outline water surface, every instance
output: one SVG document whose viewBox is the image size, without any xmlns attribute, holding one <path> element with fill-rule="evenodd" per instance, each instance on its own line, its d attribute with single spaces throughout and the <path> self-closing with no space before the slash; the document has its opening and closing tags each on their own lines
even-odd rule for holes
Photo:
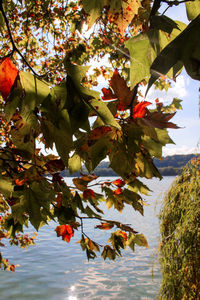
<svg viewBox="0 0 200 300">
<path fill-rule="evenodd" d="M 120 219 L 121 222 L 131 224 L 135 230 L 144 233 L 148 240 L 149 244 L 149 249 L 141 247 L 137 247 L 134 253 L 128 249 L 123 252 L 123 258 L 118 258 L 115 262 L 109 261 L 98 258 L 93 261 L 88 262 L 84 252 L 80 249 L 80 245 L 76 243 L 80 238 L 80 233 L 76 232 L 74 237 L 69 244 L 62 241 L 61 238 L 57 238 L 55 231 L 56 225 L 53 221 L 49 226 L 44 226 L 38 234 L 37 242 L 35 246 L 30 246 L 27 251 L 13 246 L 3 249 L 3 255 L 11 261 L 20 265 L 14 273 L 4 271 L 0 271 L 0 294 L 2 300 L 21 300 L 25 299 L 32 300 L 69 300 L 90 299 L 98 300 L 123 299 L 138 300 L 155 299 L 158 292 L 161 279 L 159 265 L 155 257 L 157 253 L 159 230 L 157 214 L 164 194 L 175 177 L 165 177 L 161 182 L 157 179 L 144 181 L 152 191 L 151 196 L 144 196 L 149 205 L 144 208 L 144 217 L 129 207 L 125 208 L 123 215 L 113 210 L 109 210 L 106 217 L 114 219 Z M 94 229 L 95 222 L 91 220 L 85 224 L 84 229 L 92 239 L 100 241 L 107 241 L 110 233 L 103 231 Z M 72 179 L 66 179 L 70 183 Z"/>
</svg>

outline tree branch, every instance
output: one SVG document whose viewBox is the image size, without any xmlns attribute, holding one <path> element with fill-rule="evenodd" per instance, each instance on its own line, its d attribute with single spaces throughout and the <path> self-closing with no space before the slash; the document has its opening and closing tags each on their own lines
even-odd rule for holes
<svg viewBox="0 0 200 300">
<path fill-rule="evenodd" d="M 43 75 L 38 75 L 30 65 L 27 61 L 25 57 L 21 54 L 20 50 L 17 48 L 13 39 L 12 34 L 10 28 L 9 22 L 4 10 L 3 5 L 3 0 L 0 0 L 0 10 L 3 16 L 8 32 L 12 45 L 12 49 L 11 53 L 10 53 L 3 58 L 8 57 L 9 57 L 13 55 L 15 51 L 16 52 L 20 55 L 20 56 L 24 62 L 32 72 L 34 75 L 41 78 L 42 77 L 46 77 L 47 73 Z"/>
<path fill-rule="evenodd" d="M 180 1 L 176 0 L 172 1 L 168 0 L 154 0 L 154 1 L 151 11 L 149 18 L 149 21 L 153 15 L 154 17 L 158 11 L 160 7 L 162 2 L 165 3 L 169 4 L 168 5 L 167 10 L 166 8 L 163 14 L 167 11 L 168 8 L 174 6 L 172 5 L 178 6 L 180 4 L 191 1 L 196 1 L 194 0 L 182 0 Z"/>
<path fill-rule="evenodd" d="M 175 1 L 166 0 L 162 0 L 160 1 L 166 3 L 170 6 L 174 6 L 172 5 L 178 6 L 180 4 L 187 2 L 193 2 L 196 0 L 185 0 L 179 1 L 175 0 Z"/>
<path fill-rule="evenodd" d="M 132 97 L 130 105 L 130 119 L 132 119 L 133 118 L 132 113 L 135 100 L 137 95 L 139 83 L 138 82 L 134 88 Z"/>
</svg>

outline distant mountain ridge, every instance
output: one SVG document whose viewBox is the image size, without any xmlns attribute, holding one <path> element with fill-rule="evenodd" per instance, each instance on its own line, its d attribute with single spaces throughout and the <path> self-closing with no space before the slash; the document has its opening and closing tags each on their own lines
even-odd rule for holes
<svg viewBox="0 0 200 300">
<path fill-rule="evenodd" d="M 178 154 L 178 155 L 167 156 L 160 160 L 156 158 L 154 160 L 155 165 L 163 176 L 175 176 L 180 174 L 182 170 L 182 169 L 187 163 L 190 160 L 194 157 L 198 156 L 200 155 L 194 154 L 182 155 Z M 94 171 L 95 175 L 100 176 L 116 176 L 116 174 L 113 170 L 109 168 L 109 162 L 104 161 L 99 164 L 99 165 Z M 77 172 L 71 175 L 69 173 L 66 169 L 61 173 L 63 177 L 64 176 L 70 176 L 72 177 L 79 176 L 81 172 Z M 86 169 L 84 167 L 82 171 L 82 173 L 87 173 Z"/>
<path fill-rule="evenodd" d="M 160 173 L 164 176 L 170 176 L 179 175 L 181 172 L 183 168 L 187 163 L 190 160 L 194 157 L 198 156 L 200 155 L 195 154 L 181 155 L 176 154 L 178 155 L 167 156 L 160 160 L 156 158 L 154 160 L 155 166 L 159 169 Z"/>
</svg>

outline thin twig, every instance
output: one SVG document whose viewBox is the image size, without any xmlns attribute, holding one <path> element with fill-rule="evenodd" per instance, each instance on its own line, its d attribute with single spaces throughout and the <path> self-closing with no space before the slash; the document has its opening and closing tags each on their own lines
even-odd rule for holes
<svg viewBox="0 0 200 300">
<path fill-rule="evenodd" d="M 3 8 L 3 0 L 0 0 L 0 10 L 3 16 L 8 32 L 11 41 L 12 47 L 13 48 L 11 52 L 3 58 L 11 56 L 15 53 L 13 52 L 17 52 L 24 62 L 32 72 L 35 76 L 42 78 L 42 77 L 46 77 L 48 73 L 47 73 L 43 75 L 38 75 L 30 65 L 27 61 L 25 57 L 22 55 L 20 51 L 16 46 L 12 36 L 8 19 Z"/>
<path fill-rule="evenodd" d="M 178 6 L 180 4 L 187 2 L 193 2 L 196 0 L 186 0 L 178 1 L 174 0 L 176 1 L 164 0 L 162 0 L 160 1 L 166 3 L 170 6 L 174 6 L 172 5 Z"/>
</svg>

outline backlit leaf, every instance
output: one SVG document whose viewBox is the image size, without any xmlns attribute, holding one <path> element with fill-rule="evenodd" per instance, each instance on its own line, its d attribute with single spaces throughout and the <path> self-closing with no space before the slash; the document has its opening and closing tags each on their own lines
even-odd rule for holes
<svg viewBox="0 0 200 300">
<path fill-rule="evenodd" d="M 83 194 L 83 198 L 86 199 L 95 199 L 95 194 L 93 190 L 91 189 L 87 189 L 85 190 L 84 190 Z"/>
<path fill-rule="evenodd" d="M 4 100 L 6 100 L 8 97 L 10 93 L 12 87 L 14 83 L 18 73 L 18 71 L 14 64 L 13 64 L 9 58 L 6 58 L 1 62 L 0 67 L 0 93 L 1 93 Z"/>
<path fill-rule="evenodd" d="M 193 0 L 195 1 L 191 1 L 185 2 L 185 3 L 187 14 L 187 16 L 190 21 L 196 18 L 200 13 L 200 1 L 198 0 Z"/>
<path fill-rule="evenodd" d="M 112 89 L 114 92 L 114 96 L 119 99 L 119 105 L 125 107 L 123 108 L 127 108 L 130 104 L 132 100 L 133 93 L 127 85 L 127 84 L 123 77 L 120 76 L 117 69 L 115 69 L 115 70 L 109 84 Z"/>
<path fill-rule="evenodd" d="M 147 93 L 149 89 L 156 80 L 163 74 L 165 75 L 178 61 L 181 61 L 184 65 L 188 74 L 194 79 L 200 80 L 200 74 L 199 67 L 200 55 L 199 53 L 200 41 L 198 37 L 199 36 L 200 22 L 200 14 L 187 26 L 185 30 L 180 33 L 170 44 L 168 44 L 156 58 L 151 66 L 151 77 L 148 84 Z"/>
<path fill-rule="evenodd" d="M 122 187 L 126 184 L 125 183 L 122 179 L 117 179 L 112 182 L 112 183 L 118 187 Z"/>
<path fill-rule="evenodd" d="M 146 112 L 146 107 L 150 105 L 151 103 L 152 102 L 142 101 L 135 105 L 132 111 L 133 120 L 134 119 L 139 118 L 143 118 L 145 116 Z"/>
<path fill-rule="evenodd" d="M 94 227 L 100 229 L 105 230 L 109 230 L 114 227 L 114 225 L 110 223 L 101 223 L 101 225 L 98 225 Z"/>
<path fill-rule="evenodd" d="M 117 26 L 119 30 L 123 37 L 128 26 L 134 17 L 138 14 L 138 10 L 141 6 L 141 4 L 139 0 L 128 0 L 126 1 L 121 1 L 121 6 L 119 10 L 118 6 L 116 9 L 116 4 L 112 6 L 112 0 L 111 3 L 110 8 L 108 12 L 108 16 L 109 22 L 115 23 Z"/>
<path fill-rule="evenodd" d="M 101 255 L 104 259 L 105 261 L 107 257 L 109 259 L 111 260 L 115 260 L 116 256 L 116 253 L 114 249 L 113 249 L 108 245 L 107 244 L 104 248 L 104 249 Z"/>
<path fill-rule="evenodd" d="M 82 166 L 81 161 L 81 157 L 76 153 L 74 153 L 72 157 L 69 158 L 68 163 L 69 170 L 71 174 L 72 174 L 80 170 Z"/>
<path fill-rule="evenodd" d="M 155 29 L 151 29 L 146 33 L 142 33 L 130 39 L 126 42 L 126 46 L 130 52 L 131 60 L 130 79 L 131 83 L 131 87 L 134 88 L 137 83 L 144 79 L 149 79 L 151 74 L 150 73 L 150 68 L 154 60 L 164 47 L 168 44 L 179 34 L 180 34 L 180 30 L 174 28 L 171 34 L 169 35 L 162 31 Z M 180 29 L 183 30 L 184 28 L 184 24 L 179 22 L 178 24 Z M 180 70 L 181 66 L 175 71 L 177 72 Z M 169 76 L 176 76 L 173 73 Z M 169 68 L 166 73 L 171 69 Z"/>
</svg>

